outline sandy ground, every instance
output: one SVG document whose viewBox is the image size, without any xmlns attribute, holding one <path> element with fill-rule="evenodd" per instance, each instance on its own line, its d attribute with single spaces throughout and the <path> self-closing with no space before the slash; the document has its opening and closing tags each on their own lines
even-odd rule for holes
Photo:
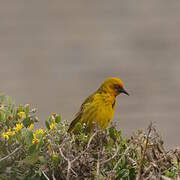
<svg viewBox="0 0 180 180">
<path fill-rule="evenodd" d="M 129 135 L 138 128 L 146 128 L 150 121 L 156 122 L 156 125 L 169 147 L 180 145 L 180 58 L 180 1 L 159 0 L 145 1 L 111 0 L 100 0 L 96 1 L 88 0 L 73 0 L 67 1 L 57 0 L 53 1 L 41 0 L 35 0 L 27 1 L 19 0 L 7 1 L 0 0 L 0 91 L 13 97 L 17 103 L 28 103 L 32 104 L 39 109 L 39 115 L 42 125 L 46 117 L 53 112 L 57 112 L 61 113 L 64 119 L 72 120 L 74 114 L 78 109 L 84 98 L 97 89 L 101 82 L 106 78 L 110 76 L 116 76 L 124 80 L 126 88 L 132 96 L 123 96 L 118 97 L 118 103 L 115 116 L 115 120 L 125 135 Z"/>
</svg>

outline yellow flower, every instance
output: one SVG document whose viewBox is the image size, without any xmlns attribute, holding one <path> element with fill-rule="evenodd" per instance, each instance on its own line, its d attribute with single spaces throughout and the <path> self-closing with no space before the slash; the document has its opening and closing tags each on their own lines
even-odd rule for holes
<svg viewBox="0 0 180 180">
<path fill-rule="evenodd" d="M 14 136 L 15 135 L 15 131 L 12 131 L 11 129 L 7 129 L 9 130 L 5 133 L 9 136 Z"/>
<path fill-rule="evenodd" d="M 40 140 L 38 139 L 41 139 L 44 134 L 45 134 L 45 130 L 41 128 L 37 130 L 33 133 L 33 138 L 32 143 L 34 144 L 38 144 Z"/>
<path fill-rule="evenodd" d="M 45 130 L 41 128 L 37 130 L 36 130 L 35 134 L 39 134 L 43 135 L 45 132 Z"/>
<path fill-rule="evenodd" d="M 14 136 L 15 135 L 15 131 L 13 131 L 10 129 L 9 128 L 7 132 L 3 132 L 1 135 L 3 139 L 8 140 L 10 136 Z"/>
<path fill-rule="evenodd" d="M 53 130 L 55 127 L 55 123 L 53 121 L 50 125 L 50 129 Z"/>
<path fill-rule="evenodd" d="M 21 119 L 25 119 L 26 117 L 26 116 L 25 112 L 22 111 L 18 113 L 19 118 Z"/>
<path fill-rule="evenodd" d="M 34 124 L 33 123 L 29 125 L 31 126 L 28 127 L 29 130 L 33 130 L 34 128 Z"/>
<path fill-rule="evenodd" d="M 23 123 L 19 123 L 15 125 L 17 126 L 15 127 L 14 128 L 15 132 L 16 132 L 20 131 L 23 127 Z"/>
<path fill-rule="evenodd" d="M 32 144 L 38 144 L 39 143 L 39 139 L 37 137 L 35 133 L 33 135 Z"/>
<path fill-rule="evenodd" d="M 5 132 L 4 131 L 1 135 L 3 139 L 8 140 L 9 138 L 8 134 Z"/>
</svg>

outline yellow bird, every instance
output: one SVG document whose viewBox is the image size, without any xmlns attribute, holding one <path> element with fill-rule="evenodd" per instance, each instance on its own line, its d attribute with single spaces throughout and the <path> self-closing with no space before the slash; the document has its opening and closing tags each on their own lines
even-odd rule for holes
<svg viewBox="0 0 180 180">
<path fill-rule="evenodd" d="M 123 81 L 118 78 L 114 77 L 109 77 L 111 78 L 106 79 L 101 86 L 100 86 L 98 90 L 97 90 L 85 100 L 81 106 L 79 111 L 76 115 L 74 119 L 71 123 L 69 127 L 68 132 L 73 132 L 78 122 L 79 123 L 83 124 L 85 123 L 88 128 L 90 132 L 93 128 L 96 123 L 102 130 L 108 127 L 109 123 L 112 121 L 114 114 L 116 103 L 116 97 L 121 93 L 125 93 L 123 94 L 129 95 L 127 91 L 125 90 L 123 85 Z"/>
</svg>

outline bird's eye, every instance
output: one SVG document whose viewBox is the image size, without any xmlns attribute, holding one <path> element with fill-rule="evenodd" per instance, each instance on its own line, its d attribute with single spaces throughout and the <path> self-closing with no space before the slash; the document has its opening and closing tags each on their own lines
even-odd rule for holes
<svg viewBox="0 0 180 180">
<path fill-rule="evenodd" d="M 122 88 L 119 84 L 115 84 L 114 87 L 115 88 L 117 92 L 121 92 Z"/>
<path fill-rule="evenodd" d="M 114 85 L 114 87 L 117 93 L 123 93 L 129 96 L 129 94 L 122 86 L 118 85 Z"/>
</svg>

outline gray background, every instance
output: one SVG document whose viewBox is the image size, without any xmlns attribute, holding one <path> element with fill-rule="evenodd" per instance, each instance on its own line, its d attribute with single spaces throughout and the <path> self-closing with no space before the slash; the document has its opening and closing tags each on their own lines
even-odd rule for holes
<svg viewBox="0 0 180 180">
<path fill-rule="evenodd" d="M 53 112 L 60 112 L 64 119 L 72 120 L 74 113 L 78 110 L 81 103 L 89 94 L 96 90 L 103 80 L 110 76 L 116 76 L 122 79 L 131 96 L 129 97 L 123 95 L 118 98 L 118 103 L 115 116 L 115 120 L 123 131 L 124 135 L 129 135 L 138 128 L 146 128 L 150 121 L 156 122 L 156 126 L 161 133 L 168 146 L 172 147 L 179 144 L 180 130 L 179 132 L 180 122 L 180 21 L 180 1 L 158 0 L 147 1 L 109 0 L 56 0 L 52 1 L 42 0 L 31 0 L 27 1 L 21 0 L 0 0 L 0 91 L 13 97 L 18 102 L 29 103 L 39 108 L 39 115 L 42 125 L 47 116 Z"/>
</svg>

